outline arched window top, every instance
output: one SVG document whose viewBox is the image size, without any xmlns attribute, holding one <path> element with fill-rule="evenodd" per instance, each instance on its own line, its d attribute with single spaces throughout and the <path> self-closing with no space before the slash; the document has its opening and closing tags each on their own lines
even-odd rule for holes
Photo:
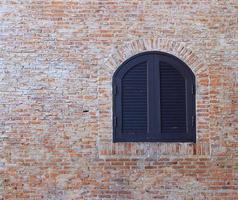
<svg viewBox="0 0 238 200">
<path fill-rule="evenodd" d="M 157 51 L 147 51 L 135 55 L 129 58 L 120 65 L 116 70 L 113 75 L 113 79 L 116 78 L 117 74 L 124 73 L 126 72 L 124 71 L 131 69 L 129 68 L 134 67 L 130 64 L 131 65 L 126 64 L 129 63 L 133 60 L 139 60 L 144 58 L 146 57 L 148 58 L 152 56 L 150 55 L 154 55 L 158 58 L 160 58 L 164 60 L 164 58 L 172 64 L 182 75 L 185 74 L 191 76 L 195 79 L 195 76 L 190 67 L 188 67 L 186 63 L 185 63 L 180 59 L 173 55 L 165 52 Z"/>
<path fill-rule="evenodd" d="M 195 76 L 189 67 L 182 61 L 176 57 L 168 53 L 151 51 L 138 54 L 123 62 L 115 72 L 113 76 L 113 136 L 114 142 L 120 142 L 124 141 L 129 142 L 153 141 L 170 142 L 195 142 L 196 137 L 195 134 Z"/>
</svg>

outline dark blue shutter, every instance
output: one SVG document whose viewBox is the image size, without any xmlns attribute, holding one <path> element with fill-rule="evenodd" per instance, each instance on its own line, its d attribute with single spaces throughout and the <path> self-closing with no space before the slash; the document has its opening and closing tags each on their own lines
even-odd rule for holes
<svg viewBox="0 0 238 200">
<path fill-rule="evenodd" d="M 121 83 L 122 111 L 122 133 L 130 134 L 139 133 L 147 133 L 147 62 L 142 62 L 128 70 L 122 79 Z"/>
<path fill-rule="evenodd" d="M 186 64 L 174 56 L 161 52 L 145 52 L 132 57 L 123 63 L 113 75 L 113 141 L 118 142 L 196 142 L 195 125 L 195 76 Z"/>
<path fill-rule="evenodd" d="M 163 134 L 170 133 L 185 133 L 186 131 L 186 96 L 185 83 L 185 79 L 181 73 L 175 68 L 169 64 L 164 62 L 160 62 L 160 98 L 161 120 L 161 131 Z"/>
<path fill-rule="evenodd" d="M 148 136 L 149 130 L 149 102 L 148 98 L 149 94 L 149 73 L 148 73 L 153 60 L 151 55 L 144 55 L 130 59 L 123 64 L 118 69 L 114 74 L 113 79 L 113 123 L 114 129 L 113 142 L 121 142 L 123 141 L 128 142 L 145 141 Z"/>
</svg>

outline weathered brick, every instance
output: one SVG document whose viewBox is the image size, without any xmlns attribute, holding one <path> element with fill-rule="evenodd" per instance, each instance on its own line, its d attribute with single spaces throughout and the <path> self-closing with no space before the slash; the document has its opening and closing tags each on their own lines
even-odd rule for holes
<svg viewBox="0 0 238 200">
<path fill-rule="evenodd" d="M 237 72 L 238 56 L 237 50 L 238 8 L 236 0 L 193 1 L 123 0 L 118 1 L 114 0 L 74 0 L 55 0 L 49 1 L 35 0 L 0 1 L 0 112 L 0 199 L 30 199 L 61 200 L 74 199 L 197 199 L 218 199 L 231 200 L 238 199 L 238 119 L 238 76 Z M 152 50 L 168 52 L 183 60 L 195 74 L 197 86 L 196 105 L 197 119 L 197 143 L 112 143 L 112 75 L 119 65 L 128 58 L 138 53 Z"/>
</svg>

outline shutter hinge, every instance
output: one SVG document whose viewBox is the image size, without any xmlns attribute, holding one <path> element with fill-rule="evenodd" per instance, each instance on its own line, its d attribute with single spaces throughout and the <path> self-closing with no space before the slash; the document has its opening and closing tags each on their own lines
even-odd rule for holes
<svg viewBox="0 0 238 200">
<path fill-rule="evenodd" d="M 117 118 L 118 117 L 114 116 L 113 121 L 113 126 L 116 127 L 117 125 Z"/>
<path fill-rule="evenodd" d="M 113 90 L 113 94 L 116 95 L 117 95 L 117 86 L 114 86 Z"/>
<path fill-rule="evenodd" d="M 194 115 L 192 117 L 192 127 L 195 127 L 196 121 L 196 119 Z"/>
<path fill-rule="evenodd" d="M 194 96 L 196 92 L 196 88 L 194 83 L 192 86 L 192 93 Z"/>
</svg>

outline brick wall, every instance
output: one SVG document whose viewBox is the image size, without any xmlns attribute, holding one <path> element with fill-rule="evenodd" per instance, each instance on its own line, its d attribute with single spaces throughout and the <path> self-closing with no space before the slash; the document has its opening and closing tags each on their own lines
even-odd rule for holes
<svg viewBox="0 0 238 200">
<path fill-rule="evenodd" d="M 238 4 L 236 0 L 211 0 L 193 1 L 181 0 L 177 1 L 165 0 L 100 0 L 56 1 L 28 0 L 4 1 L 0 1 L 0 121 L 0 199 L 30 200 L 127 199 L 162 199 L 169 200 L 238 199 L 238 53 Z M 164 51 L 175 55 L 188 64 L 196 76 L 197 86 L 197 143 L 112 143 L 112 103 L 111 88 L 112 74 L 124 60 L 137 53 L 150 50 Z"/>
</svg>

